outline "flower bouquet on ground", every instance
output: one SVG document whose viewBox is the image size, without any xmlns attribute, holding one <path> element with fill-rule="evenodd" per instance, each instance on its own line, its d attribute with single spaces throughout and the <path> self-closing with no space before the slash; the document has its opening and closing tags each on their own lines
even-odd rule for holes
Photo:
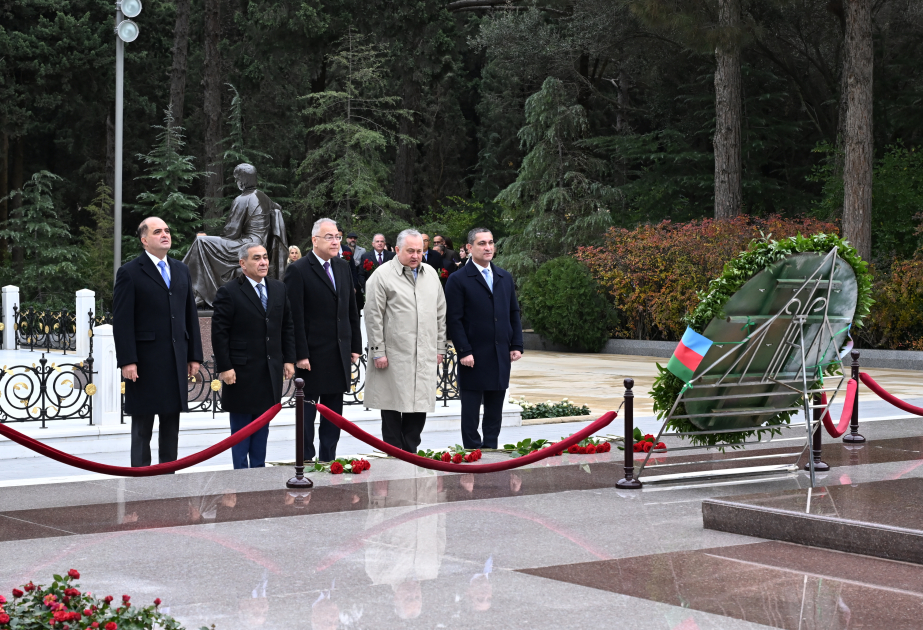
<svg viewBox="0 0 923 630">
<path fill-rule="evenodd" d="M 644 434 L 635 426 L 633 435 L 634 439 L 633 452 L 649 452 L 653 450 L 655 452 L 667 452 L 667 446 L 662 442 L 655 442 L 656 437 L 651 434 Z M 619 449 L 624 451 L 624 447 L 620 446 Z"/>
<path fill-rule="evenodd" d="M 608 440 L 590 437 L 568 448 L 567 452 L 571 454 L 589 454 L 604 453 L 611 450 L 611 446 Z M 552 444 L 549 440 L 543 439 L 534 440 L 527 438 L 515 444 L 508 444 L 504 445 L 504 450 L 511 451 L 512 457 L 521 457 L 535 451 L 550 447 Z M 553 455 L 561 455 L 563 451 L 559 451 Z M 562 437 L 559 441 L 563 441 L 566 437 Z"/>
<path fill-rule="evenodd" d="M 439 461 L 458 464 L 465 463 L 472 463 L 481 459 L 482 455 L 481 449 L 469 450 L 460 445 L 456 444 L 455 446 L 436 451 L 430 450 L 419 450 L 417 453 L 418 456 Z"/>
<path fill-rule="evenodd" d="M 353 459 L 339 458 L 331 462 L 324 463 L 317 461 L 314 462 L 313 467 L 314 472 L 327 472 L 333 474 L 361 474 L 363 471 L 371 468 L 371 464 L 365 458 L 357 459 Z"/>
<path fill-rule="evenodd" d="M 509 403 L 518 405 L 522 408 L 521 419 L 553 418 L 589 415 L 590 411 L 589 407 L 585 405 L 579 406 L 575 405 L 566 398 L 564 398 L 559 402 L 554 402 L 550 400 L 538 403 L 528 403 L 523 395 L 518 400 L 511 398 Z"/>
<path fill-rule="evenodd" d="M 158 611 L 162 600 L 156 598 L 151 605 L 142 607 L 130 605 L 130 595 L 122 595 L 120 603 L 112 595 L 99 598 L 76 588 L 80 573 L 72 568 L 65 576 L 54 575 L 51 586 L 36 585 L 31 582 L 21 587 L 12 589 L 12 602 L 0 594 L 0 630 L 16 629 L 49 628 L 56 630 L 97 630 L 137 630 L 155 628 L 166 630 L 182 630 L 182 626 L 174 619 Z"/>
</svg>

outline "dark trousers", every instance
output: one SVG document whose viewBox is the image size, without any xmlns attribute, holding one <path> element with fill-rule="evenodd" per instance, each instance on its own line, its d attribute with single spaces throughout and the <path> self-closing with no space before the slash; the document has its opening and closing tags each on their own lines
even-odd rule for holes
<svg viewBox="0 0 923 630">
<path fill-rule="evenodd" d="M 151 451 L 150 444 L 152 437 L 155 414 L 131 415 L 131 467 L 142 467 L 151 465 Z M 159 428 L 159 447 L 158 451 L 159 463 L 173 462 L 177 459 L 179 424 L 180 412 L 158 415 L 160 423 Z"/>
<path fill-rule="evenodd" d="M 498 440 L 501 427 L 503 404 L 506 390 L 472 390 L 460 389 L 461 409 L 461 428 L 463 445 L 466 449 L 489 448 L 498 448 Z M 483 442 L 478 431 L 479 423 L 479 414 L 482 401 L 484 406 L 483 423 Z"/>
<path fill-rule="evenodd" d="M 265 467 L 269 425 L 265 424 L 261 429 L 232 447 L 231 452 L 233 467 L 239 469 Z M 229 413 L 231 433 L 233 434 L 241 430 L 262 414 L 233 413 Z"/>
<path fill-rule="evenodd" d="M 305 425 L 304 442 L 305 459 L 310 460 L 315 458 L 314 435 L 314 423 L 317 412 L 315 405 L 308 402 L 315 400 L 341 415 L 343 408 L 343 394 L 316 394 L 305 391 L 305 410 L 304 421 Z M 336 459 L 336 451 L 340 430 L 337 426 L 325 418 L 321 416 L 318 433 L 320 447 L 317 453 L 319 461 L 329 462 Z"/>
<path fill-rule="evenodd" d="M 391 410 L 381 410 L 382 424 L 382 440 L 389 444 L 411 453 L 416 453 L 421 441 L 421 435 L 426 419 L 426 413 L 422 412 L 416 413 L 403 413 Z"/>
</svg>

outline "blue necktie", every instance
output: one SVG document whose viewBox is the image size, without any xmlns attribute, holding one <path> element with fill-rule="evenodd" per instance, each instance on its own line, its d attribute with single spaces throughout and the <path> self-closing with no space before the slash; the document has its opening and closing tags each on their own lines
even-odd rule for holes
<svg viewBox="0 0 923 630">
<path fill-rule="evenodd" d="M 261 302 L 265 312 L 267 309 L 267 302 L 268 302 L 266 294 L 264 290 L 264 286 L 261 284 L 256 284 L 256 286 L 259 296 Z"/>
<path fill-rule="evenodd" d="M 492 278 L 489 269 L 483 269 L 482 272 L 483 273 L 488 286 L 492 293 Z"/>
<path fill-rule="evenodd" d="M 160 268 L 162 276 L 166 284 L 167 288 L 170 288 L 170 279 L 168 274 L 166 270 L 166 261 L 161 261 L 157 264 Z"/>
</svg>

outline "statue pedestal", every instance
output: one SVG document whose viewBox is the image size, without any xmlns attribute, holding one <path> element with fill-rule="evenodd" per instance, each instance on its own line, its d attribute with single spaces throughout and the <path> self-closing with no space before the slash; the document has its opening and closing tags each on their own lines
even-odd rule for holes
<svg viewBox="0 0 923 630">
<path fill-rule="evenodd" d="M 199 310 L 198 313 L 203 355 L 203 360 L 207 361 L 211 360 L 213 354 L 211 336 L 211 329 L 213 310 Z"/>
</svg>

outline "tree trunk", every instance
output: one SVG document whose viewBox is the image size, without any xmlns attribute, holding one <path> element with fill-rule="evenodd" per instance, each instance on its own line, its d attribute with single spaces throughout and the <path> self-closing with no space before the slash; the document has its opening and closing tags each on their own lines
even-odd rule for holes
<svg viewBox="0 0 923 630">
<path fill-rule="evenodd" d="M 416 145 L 411 142 L 399 141 L 397 148 L 394 175 L 394 189 L 393 196 L 394 200 L 412 206 L 414 189 L 414 170 L 416 165 L 417 153 Z M 403 89 L 403 108 L 413 111 L 417 109 L 419 102 L 419 86 L 408 72 L 405 78 Z M 409 117 L 402 117 L 399 128 L 399 133 L 412 138 L 416 136 L 416 121 Z M 411 219 L 414 214 L 412 209 L 404 213 L 404 219 Z"/>
<path fill-rule="evenodd" d="M 846 51 L 848 75 L 847 84 L 847 103 L 845 135 L 843 235 L 858 251 L 865 261 L 871 259 L 871 226 L 873 159 L 874 144 L 873 137 L 873 75 L 872 0 L 846 0 Z"/>
<path fill-rule="evenodd" d="M 222 214 L 218 204 L 223 176 L 223 166 L 220 155 L 221 127 L 221 64 L 218 48 L 221 30 L 220 12 L 221 0 L 205 0 L 205 20 L 204 73 L 203 84 L 204 88 L 205 146 L 205 165 L 210 173 L 207 177 L 205 195 L 205 219 L 219 218 Z"/>
<path fill-rule="evenodd" d="M 14 160 L 12 172 L 12 183 L 11 188 L 14 190 L 21 190 L 24 185 L 24 138 L 20 136 L 16 138 L 14 152 Z M 12 259 L 13 267 L 17 274 L 21 274 L 23 269 L 24 253 L 22 247 L 18 247 L 14 245 L 12 248 Z M 15 215 L 17 211 L 22 205 L 22 194 L 17 194 L 11 201 L 9 208 L 10 215 Z"/>
<path fill-rule="evenodd" d="M 190 10 L 191 0 L 176 0 L 176 18 L 172 56 L 170 103 L 175 126 L 181 127 L 183 120 L 184 102 L 188 52 Z"/>
<path fill-rule="evenodd" d="M 9 193 L 9 136 L 5 131 L 0 134 L 0 228 L 6 228 L 9 215 L 9 203 L 5 198 Z M 0 240 L 0 265 L 5 261 L 7 253 L 7 242 L 5 238 Z"/>
<path fill-rule="evenodd" d="M 732 32 L 740 27 L 741 15 L 740 0 L 719 0 L 719 23 L 725 31 L 730 31 L 725 37 L 726 42 L 716 47 L 715 91 L 716 95 L 716 127 L 714 139 L 715 167 L 715 218 L 720 219 L 740 215 L 742 202 L 741 121 L 742 117 L 740 47 L 736 42 L 737 32 Z"/>
</svg>

